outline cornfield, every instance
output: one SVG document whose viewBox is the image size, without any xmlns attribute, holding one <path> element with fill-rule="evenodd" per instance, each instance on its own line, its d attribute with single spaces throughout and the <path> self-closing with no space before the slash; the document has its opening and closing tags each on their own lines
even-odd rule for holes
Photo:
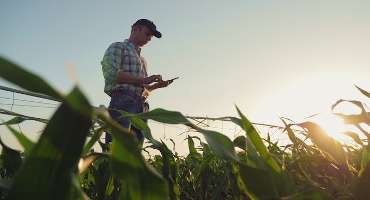
<svg viewBox="0 0 370 200">
<path fill-rule="evenodd" d="M 47 124 L 38 141 L 34 142 L 11 126 L 27 120 L 37 120 L 19 116 L 0 124 L 9 129 L 24 149 L 23 153 L 13 149 L 0 140 L 2 148 L 0 174 L 0 198 L 9 200 L 18 199 L 62 200 L 89 199 L 95 200 L 140 199 L 160 200 L 167 199 L 223 199 L 318 199 L 370 199 L 370 157 L 369 134 L 363 126 L 370 126 L 370 115 L 364 103 L 354 100 L 340 100 L 333 105 L 333 109 L 343 102 L 348 102 L 361 109 L 361 114 L 349 115 L 334 113 L 343 119 L 345 123 L 353 125 L 359 131 L 345 133 L 359 145 L 353 146 L 345 145 L 328 136 L 320 126 L 312 122 L 292 123 L 282 118 L 285 128 L 282 132 L 289 137 L 290 143 L 282 147 L 275 142 L 261 137 L 258 131 L 237 106 L 236 111 L 239 117 L 224 117 L 244 130 L 244 134 L 233 140 L 219 132 L 202 128 L 190 121 L 181 112 L 157 109 L 141 114 L 133 114 L 122 111 L 122 116 L 128 117 L 134 126 L 142 130 L 150 145 L 146 147 L 158 150 L 160 154 L 145 158 L 142 153 L 143 147 L 139 144 L 130 130 L 122 127 L 110 118 L 105 108 L 94 108 L 77 86 L 67 95 L 61 94 L 43 79 L 4 58 L 0 58 L 0 76 L 5 80 L 29 91 L 40 93 L 63 101 L 49 121 L 39 121 Z M 181 157 L 164 143 L 153 138 L 149 126 L 143 121 L 147 119 L 168 124 L 180 124 L 192 128 L 204 136 L 204 140 L 193 136 L 187 136 L 189 154 Z M 112 133 L 113 143 L 108 145 L 100 141 L 100 136 L 106 132 Z M 101 146 L 103 152 L 94 152 L 92 147 L 97 144 Z M 357 87 L 364 95 L 370 98 L 370 93 Z"/>
</svg>

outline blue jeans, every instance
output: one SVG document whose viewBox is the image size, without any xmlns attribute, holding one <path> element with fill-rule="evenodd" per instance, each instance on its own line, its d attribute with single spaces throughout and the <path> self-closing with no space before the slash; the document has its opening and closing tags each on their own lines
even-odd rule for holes
<svg viewBox="0 0 370 200">
<path fill-rule="evenodd" d="M 113 94 L 112 94 L 110 103 L 108 109 L 110 116 L 121 125 L 126 128 L 130 128 L 134 131 L 139 142 L 142 144 L 144 140 L 144 136 L 142 132 L 138 129 L 134 127 L 130 127 L 130 121 L 126 117 L 122 117 L 122 114 L 118 111 L 116 110 L 122 110 L 131 113 L 140 113 L 145 112 L 149 110 L 149 105 L 141 99 L 141 97 L 135 95 L 129 92 L 125 91 L 120 91 Z M 112 141 L 112 137 L 110 133 L 106 133 L 105 142 L 106 144 L 111 142 Z M 147 120 L 144 121 L 147 122 Z"/>
</svg>

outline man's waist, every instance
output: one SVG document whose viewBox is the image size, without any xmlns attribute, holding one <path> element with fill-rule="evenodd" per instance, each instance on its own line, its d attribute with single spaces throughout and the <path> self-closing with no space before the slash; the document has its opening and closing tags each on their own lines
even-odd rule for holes
<svg viewBox="0 0 370 200">
<path fill-rule="evenodd" d="M 134 93 L 139 96 L 141 96 L 143 93 L 144 89 L 145 88 L 141 87 L 135 85 L 127 84 L 118 84 L 111 87 L 110 92 L 116 91 L 120 90 L 118 91 L 127 91 L 133 93 Z"/>
<path fill-rule="evenodd" d="M 117 88 L 111 91 L 111 97 L 122 96 L 128 96 L 132 98 L 137 101 L 141 102 L 145 102 L 147 98 L 144 96 L 143 96 L 142 92 L 138 92 L 123 88 Z"/>
</svg>

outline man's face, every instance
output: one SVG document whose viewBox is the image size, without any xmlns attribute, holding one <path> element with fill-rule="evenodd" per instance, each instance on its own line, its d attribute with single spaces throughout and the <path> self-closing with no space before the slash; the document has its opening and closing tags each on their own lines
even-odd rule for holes
<svg viewBox="0 0 370 200">
<path fill-rule="evenodd" d="M 139 46 L 143 46 L 149 42 L 153 36 L 152 31 L 145 26 L 139 26 L 138 25 L 136 34 L 137 44 Z"/>
</svg>

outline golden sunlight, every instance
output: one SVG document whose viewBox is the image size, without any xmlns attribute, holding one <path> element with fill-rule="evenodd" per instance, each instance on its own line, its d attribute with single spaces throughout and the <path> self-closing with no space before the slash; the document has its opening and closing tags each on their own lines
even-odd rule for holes
<svg viewBox="0 0 370 200">
<path fill-rule="evenodd" d="M 264 105 L 266 107 L 259 107 L 259 112 L 260 111 L 256 117 L 259 121 L 274 121 L 272 113 L 276 113 L 280 115 L 279 117 L 286 117 L 296 122 L 312 121 L 319 125 L 326 131 L 328 135 L 344 144 L 356 144 L 351 137 L 347 136 L 344 132 L 351 131 L 358 133 L 360 138 L 364 137 L 353 125 L 344 124 L 342 119 L 333 113 L 333 112 L 347 115 L 352 114 L 358 114 L 362 111 L 358 107 L 351 103 L 345 101 L 337 105 L 333 111 L 331 111 L 331 106 L 341 99 L 352 100 L 358 100 L 363 101 L 362 96 L 354 86 L 352 82 L 338 76 L 329 80 L 324 77 L 331 77 L 324 73 L 320 76 L 312 77 L 302 80 L 297 80 L 294 83 L 271 92 L 267 94 L 264 99 L 260 100 L 260 105 Z M 307 117 L 314 113 L 319 113 L 310 117 Z"/>
<path fill-rule="evenodd" d="M 346 144 L 356 144 L 351 137 L 348 136 L 343 133 L 347 131 L 352 131 L 356 133 L 359 133 L 358 135 L 361 139 L 362 135 L 357 129 L 355 129 L 353 125 L 349 125 L 344 123 L 343 119 L 333 113 L 339 113 L 347 115 L 352 115 L 359 114 L 361 113 L 361 109 L 351 103 L 347 102 L 343 102 L 339 104 L 334 108 L 333 112 L 328 111 L 328 112 L 320 114 L 316 120 L 314 121 L 317 123 L 327 132 L 327 134 L 340 142 Z"/>
<path fill-rule="evenodd" d="M 318 115 L 312 121 L 316 123 L 322 127 L 329 136 L 344 144 L 355 144 L 355 142 L 348 136 L 344 134 L 345 131 L 349 131 L 352 127 L 349 125 L 344 124 L 342 119 L 335 115 L 329 112 L 325 112 Z"/>
</svg>

